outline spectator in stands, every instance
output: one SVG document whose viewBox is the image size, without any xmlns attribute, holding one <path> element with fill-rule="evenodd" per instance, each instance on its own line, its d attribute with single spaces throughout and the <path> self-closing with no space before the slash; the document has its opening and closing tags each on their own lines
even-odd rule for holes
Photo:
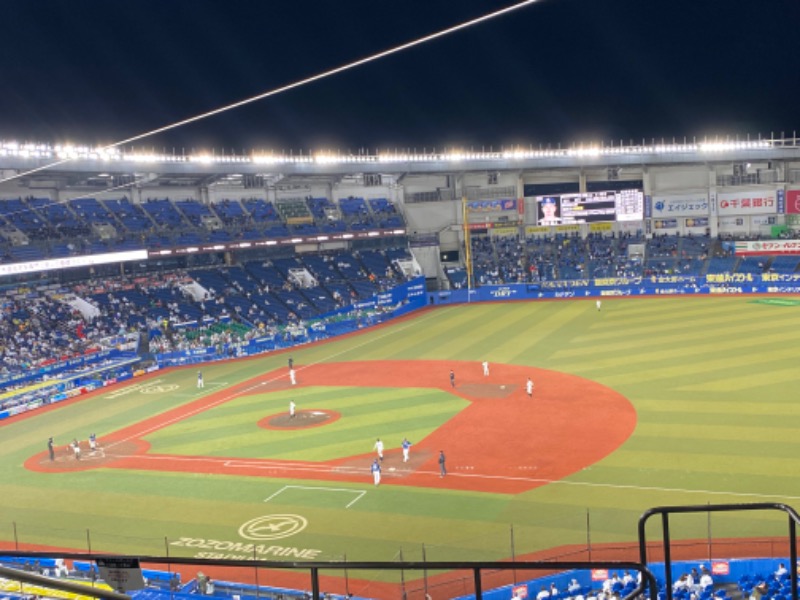
<svg viewBox="0 0 800 600">
<path fill-rule="evenodd" d="M 784 563 L 779 563 L 778 567 L 774 573 L 774 575 L 776 579 L 780 579 L 784 577 L 788 574 L 788 571 L 785 566 Z"/>
<path fill-rule="evenodd" d="M 541 585 L 540 590 L 536 596 L 536 600 L 545 600 L 550 597 L 550 594 L 548 590 L 545 585 Z"/>
<path fill-rule="evenodd" d="M 766 582 L 762 581 L 752 588 L 752 592 L 751 590 L 750 600 L 761 600 L 762 597 L 769 594 L 769 587 Z"/>
<path fill-rule="evenodd" d="M 617 572 L 611 572 L 610 577 L 605 580 L 602 587 L 603 592 L 609 595 L 614 591 L 620 589 L 622 586 L 622 582 Z"/>
<path fill-rule="evenodd" d="M 684 573 L 679 578 L 679 579 L 674 582 L 673 587 L 673 592 L 690 591 L 690 587 L 688 579 L 688 575 Z"/>
<path fill-rule="evenodd" d="M 198 593 L 202 595 L 206 595 L 206 585 L 207 579 L 206 575 L 202 572 L 198 572 L 196 578 L 196 588 Z"/>
<path fill-rule="evenodd" d="M 700 576 L 699 581 L 699 586 L 701 591 L 711 587 L 713 587 L 713 579 L 710 573 L 706 567 L 702 567 Z"/>
</svg>

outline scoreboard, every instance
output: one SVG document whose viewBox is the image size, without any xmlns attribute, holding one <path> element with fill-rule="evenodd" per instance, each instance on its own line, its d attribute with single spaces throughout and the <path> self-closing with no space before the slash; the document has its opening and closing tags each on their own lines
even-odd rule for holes
<svg viewBox="0 0 800 600">
<path fill-rule="evenodd" d="M 545 202 L 557 203 L 558 223 L 568 224 L 602 222 L 627 221 L 638 221 L 643 219 L 644 207 L 644 196 L 642 190 L 634 189 L 630 190 L 594 192 L 578 194 L 569 194 L 553 197 L 541 197 L 536 199 L 539 204 L 546 198 Z M 554 224 L 544 222 L 540 220 L 540 224 Z"/>
<path fill-rule="evenodd" d="M 616 204 L 614 197 L 607 192 L 586 194 L 574 194 L 561 196 L 561 217 L 563 223 L 588 223 L 615 220 Z"/>
</svg>

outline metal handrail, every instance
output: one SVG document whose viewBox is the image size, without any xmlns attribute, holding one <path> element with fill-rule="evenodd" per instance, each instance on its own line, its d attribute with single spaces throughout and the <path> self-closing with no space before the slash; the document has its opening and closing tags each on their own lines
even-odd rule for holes
<svg viewBox="0 0 800 600">
<path fill-rule="evenodd" d="M 629 600 L 646 593 L 651 600 L 657 600 L 657 584 L 655 576 L 645 565 L 630 561 L 515 561 L 471 562 L 448 561 L 358 562 L 344 561 L 316 562 L 245 560 L 232 560 L 218 561 L 207 559 L 155 556 L 138 556 L 139 563 L 156 564 L 215 566 L 298 570 L 310 573 L 312 600 L 321 599 L 319 576 L 320 571 L 370 570 L 374 571 L 433 570 L 446 571 L 467 570 L 472 572 L 475 600 L 482 600 L 483 592 L 480 572 L 484 570 L 505 571 L 521 570 L 546 571 L 591 570 L 595 569 L 634 570 L 640 573 L 641 577 L 636 589 L 622 600 Z M 119 555 L 57 552 L 59 558 L 74 560 L 94 561 L 105 558 L 121 558 Z M 34 559 L 52 557 L 54 552 L 28 552 L 12 550 L 0 550 L 0 556 L 10 556 Z M 125 596 L 118 594 L 111 596 L 96 594 L 100 598 L 111 600 L 127 600 Z M 80 587 L 85 595 L 94 595 L 86 592 L 87 588 Z M 105 595 L 111 592 L 102 589 Z M 52 579 L 44 578 L 50 583 Z M 28 576 L 32 574 L 21 572 Z"/>
<path fill-rule="evenodd" d="M 0 566 L 0 577 L 6 579 L 35 585 L 50 589 L 54 589 L 84 596 L 88 596 L 105 600 L 131 600 L 130 596 L 125 594 L 97 587 L 92 587 L 30 572 L 12 568 Z"/>
<path fill-rule="evenodd" d="M 797 561 L 796 528 L 800 520 L 800 515 L 790 506 L 780 503 L 750 503 L 742 504 L 697 505 L 681 506 L 667 506 L 652 508 L 644 512 L 640 517 L 638 527 L 640 561 L 643 566 L 648 564 L 645 528 L 646 522 L 651 516 L 660 515 L 662 519 L 662 528 L 665 574 L 666 600 L 673 600 L 669 520 L 669 515 L 675 513 L 699 513 L 765 510 L 778 510 L 784 512 L 788 515 L 790 555 L 790 559 L 792 567 L 789 571 L 792 590 L 791 595 L 792 600 L 798 600 L 798 576 L 796 567 Z"/>
</svg>

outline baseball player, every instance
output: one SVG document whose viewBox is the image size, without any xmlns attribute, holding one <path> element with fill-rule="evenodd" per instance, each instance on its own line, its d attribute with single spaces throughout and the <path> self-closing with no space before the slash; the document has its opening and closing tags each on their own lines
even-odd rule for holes
<svg viewBox="0 0 800 600">
<path fill-rule="evenodd" d="M 296 414 L 296 405 L 294 401 L 290 399 L 289 408 L 289 415 L 291 419 L 295 418 Z"/>
<path fill-rule="evenodd" d="M 377 486 L 380 484 L 381 478 L 381 467 L 377 458 L 373 462 L 371 466 L 371 470 L 373 477 L 374 485 Z"/>
<path fill-rule="evenodd" d="M 409 458 L 410 448 L 412 444 L 405 438 L 404 438 L 401 445 L 402 449 L 403 457 L 403 463 L 408 462 Z"/>
<path fill-rule="evenodd" d="M 374 445 L 374 449 L 376 450 L 378 457 L 377 461 L 378 460 L 383 461 L 384 444 L 379 437 L 377 439 Z"/>
<path fill-rule="evenodd" d="M 526 390 L 528 397 L 532 397 L 533 390 L 534 388 L 534 384 L 530 376 L 527 380 L 526 385 Z"/>
<path fill-rule="evenodd" d="M 487 377 L 489 376 L 489 365 L 488 361 L 483 361 L 482 363 L 483 371 L 483 375 Z"/>
<path fill-rule="evenodd" d="M 72 443 L 70 445 L 73 451 L 76 460 L 80 460 L 81 458 L 81 450 L 80 445 L 77 439 L 74 439 Z"/>
<path fill-rule="evenodd" d="M 451 387 L 455 388 L 455 375 L 453 370 L 451 369 L 449 374 L 450 384 L 451 382 Z"/>
<path fill-rule="evenodd" d="M 197 374 L 197 388 L 204 388 L 204 384 L 202 371 L 198 371 Z"/>
<path fill-rule="evenodd" d="M 291 385 L 296 385 L 296 378 L 295 371 L 292 367 L 289 371 L 289 374 Z"/>
</svg>

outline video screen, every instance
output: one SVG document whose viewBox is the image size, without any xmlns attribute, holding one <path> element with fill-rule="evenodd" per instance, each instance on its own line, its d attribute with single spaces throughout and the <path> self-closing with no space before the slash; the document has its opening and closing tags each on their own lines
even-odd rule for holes
<svg viewBox="0 0 800 600">
<path fill-rule="evenodd" d="M 537 224 L 544 225 L 575 224 L 599 222 L 630 221 L 643 220 L 644 202 L 644 196 L 642 190 L 622 190 L 620 191 L 607 191 L 578 194 L 567 194 L 559 196 L 547 196 L 537 197 Z"/>
</svg>

